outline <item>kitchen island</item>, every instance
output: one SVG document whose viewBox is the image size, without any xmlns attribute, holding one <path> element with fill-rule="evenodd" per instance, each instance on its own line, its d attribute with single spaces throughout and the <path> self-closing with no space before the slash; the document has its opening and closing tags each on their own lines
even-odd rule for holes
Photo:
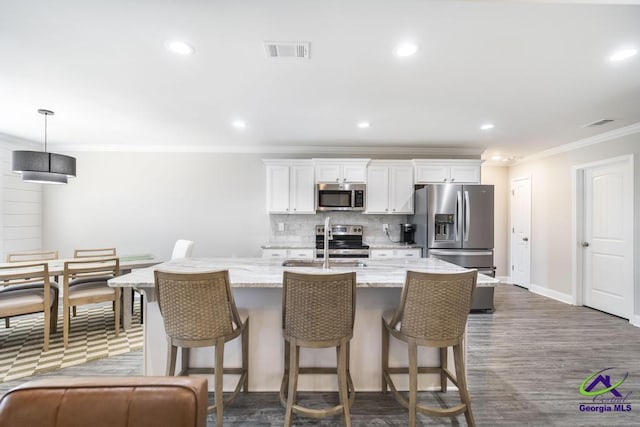
<svg viewBox="0 0 640 427">
<path fill-rule="evenodd" d="M 351 342 L 351 371 L 356 391 L 380 391 L 381 365 L 381 316 L 383 312 L 394 309 L 398 305 L 407 270 L 448 273 L 461 271 L 465 269 L 436 259 L 384 260 L 362 259 L 364 267 L 333 267 L 328 270 L 309 267 L 282 267 L 282 260 L 258 258 L 204 258 L 174 260 L 108 280 L 110 286 L 138 288 L 145 293 L 144 346 L 144 375 L 165 375 L 166 363 L 166 340 L 163 322 L 155 296 L 153 271 L 157 269 L 189 273 L 228 269 L 237 308 L 248 311 L 250 319 L 249 354 L 249 390 L 254 391 L 279 391 L 283 370 L 283 348 L 281 306 L 282 275 L 284 270 L 317 274 L 355 271 L 357 278 L 356 311 L 353 338 Z M 335 348 L 313 350 L 301 349 L 301 365 L 335 366 Z M 335 375 L 304 375 L 299 378 L 299 390 L 336 390 Z M 214 348 L 192 349 L 190 364 L 198 367 L 213 366 Z M 225 367 L 240 367 L 240 339 L 225 344 Z M 407 345 L 391 340 L 390 365 L 407 366 Z M 435 365 L 438 360 L 438 349 L 423 349 L 419 354 L 419 362 L 425 365 Z M 439 386 L 439 378 L 435 375 L 421 375 L 419 385 L 423 390 Z M 494 286 L 498 280 L 479 274 L 478 286 Z M 231 390 L 234 377 L 225 378 L 225 390 Z M 397 381 L 400 388 L 407 385 L 402 381 Z"/>
</svg>

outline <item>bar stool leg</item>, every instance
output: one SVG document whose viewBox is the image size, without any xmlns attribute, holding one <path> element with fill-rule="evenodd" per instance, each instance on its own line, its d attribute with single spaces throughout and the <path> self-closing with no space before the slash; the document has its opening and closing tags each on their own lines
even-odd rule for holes
<svg viewBox="0 0 640 427">
<path fill-rule="evenodd" d="M 294 341 L 289 341 L 289 356 L 290 360 L 289 365 L 289 383 L 285 418 L 284 427 L 290 427 L 292 422 L 293 408 L 293 403 L 294 405 L 297 386 L 298 372 L 298 363 L 299 351 Z"/>
<path fill-rule="evenodd" d="M 389 349 L 389 333 L 386 328 L 384 319 L 382 319 L 382 348 L 381 371 L 381 376 L 382 392 L 385 393 L 388 391 L 388 385 L 385 377 L 385 373 L 388 369 Z"/>
<path fill-rule="evenodd" d="M 244 330 L 241 337 L 242 343 L 242 366 L 245 371 L 245 380 L 243 386 L 243 391 L 248 394 L 249 374 L 248 352 L 249 340 L 249 321 L 248 317 L 245 321 Z"/>
<path fill-rule="evenodd" d="M 167 368 L 166 375 L 169 376 L 174 376 L 175 374 L 175 369 L 177 353 L 177 347 L 169 343 L 167 349 Z"/>
<path fill-rule="evenodd" d="M 441 347 L 440 350 L 440 373 L 441 391 L 446 393 L 447 389 L 447 385 L 448 379 L 445 373 L 448 363 L 448 347 Z"/>
<path fill-rule="evenodd" d="M 409 340 L 408 346 L 409 354 L 409 427 L 416 427 L 417 410 L 416 408 L 417 404 L 417 344 L 415 340 Z"/>
<path fill-rule="evenodd" d="M 339 391 L 339 395 L 341 403 L 343 406 L 343 410 L 345 427 L 351 427 L 349 395 L 347 383 L 347 366 L 348 362 L 347 355 L 347 345 L 344 338 L 337 349 L 338 357 L 338 369 Z"/>
<path fill-rule="evenodd" d="M 219 338 L 217 341 L 215 351 L 215 398 L 217 427 L 223 427 L 223 374 L 224 344 L 224 338 Z"/>
<path fill-rule="evenodd" d="M 466 406 L 465 416 L 468 426 L 473 427 L 475 426 L 475 421 L 471 409 L 471 403 L 466 381 L 466 375 L 461 345 L 455 345 L 453 348 L 454 358 L 456 370 L 456 377 L 461 400 Z"/>
</svg>

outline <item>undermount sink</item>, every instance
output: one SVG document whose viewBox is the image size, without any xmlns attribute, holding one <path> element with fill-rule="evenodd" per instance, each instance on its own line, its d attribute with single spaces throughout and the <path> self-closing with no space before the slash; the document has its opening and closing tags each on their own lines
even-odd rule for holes
<svg viewBox="0 0 640 427">
<path fill-rule="evenodd" d="M 282 262 L 282 266 L 287 267 L 312 267 L 321 268 L 323 265 L 323 261 L 317 260 L 286 260 Z M 358 260 L 346 260 L 344 261 L 330 260 L 329 264 L 329 268 L 338 268 L 342 267 L 346 268 L 353 267 L 365 267 L 368 265 L 362 261 Z"/>
</svg>

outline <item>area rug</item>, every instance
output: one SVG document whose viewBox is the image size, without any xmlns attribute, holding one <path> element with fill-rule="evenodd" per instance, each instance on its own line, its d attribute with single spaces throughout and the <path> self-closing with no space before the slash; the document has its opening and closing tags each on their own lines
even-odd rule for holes
<svg viewBox="0 0 640 427">
<path fill-rule="evenodd" d="M 115 337 L 114 322 L 114 314 L 111 303 L 96 304 L 77 307 L 77 317 L 72 317 L 68 347 L 64 349 L 62 333 L 62 314 L 59 315 L 57 332 L 50 335 L 49 351 L 43 351 L 43 314 L 37 314 L 11 318 L 11 328 L 4 328 L 4 321 L 0 321 L 0 383 L 48 371 L 80 364 L 88 361 L 122 354 L 142 349 L 143 345 L 143 329 L 140 323 L 139 301 L 136 299 L 134 306 L 133 327 L 126 331 L 120 330 L 119 336 Z"/>
</svg>

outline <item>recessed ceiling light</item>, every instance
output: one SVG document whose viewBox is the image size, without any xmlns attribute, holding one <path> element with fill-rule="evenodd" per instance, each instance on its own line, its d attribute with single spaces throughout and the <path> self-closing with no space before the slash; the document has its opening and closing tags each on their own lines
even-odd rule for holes
<svg viewBox="0 0 640 427">
<path fill-rule="evenodd" d="M 501 155 L 495 155 L 491 157 L 491 160 L 496 161 L 503 160 Z"/>
<path fill-rule="evenodd" d="M 191 55 L 196 51 L 193 47 L 183 42 L 179 41 L 170 41 L 165 44 L 167 49 L 176 54 L 183 55 Z"/>
<path fill-rule="evenodd" d="M 362 129 L 367 128 L 369 128 L 371 126 L 369 122 L 368 122 L 362 121 L 364 122 L 359 122 L 357 125 L 357 127 Z"/>
<path fill-rule="evenodd" d="M 489 130 L 494 128 L 496 126 L 492 123 L 485 123 L 487 124 L 483 124 L 480 128 L 482 130 Z"/>
<path fill-rule="evenodd" d="M 612 54 L 609 58 L 610 61 L 619 61 L 627 59 L 637 54 L 637 50 L 632 48 L 628 48 L 630 49 L 625 49 L 619 50 Z"/>
<path fill-rule="evenodd" d="M 240 129 L 246 128 L 246 122 L 242 120 L 235 120 L 231 123 L 233 127 Z"/>
<path fill-rule="evenodd" d="M 418 48 L 417 44 L 412 43 L 408 42 L 407 43 L 403 43 L 398 45 L 394 50 L 395 55 L 399 57 L 407 57 L 413 55 L 417 52 Z"/>
</svg>

